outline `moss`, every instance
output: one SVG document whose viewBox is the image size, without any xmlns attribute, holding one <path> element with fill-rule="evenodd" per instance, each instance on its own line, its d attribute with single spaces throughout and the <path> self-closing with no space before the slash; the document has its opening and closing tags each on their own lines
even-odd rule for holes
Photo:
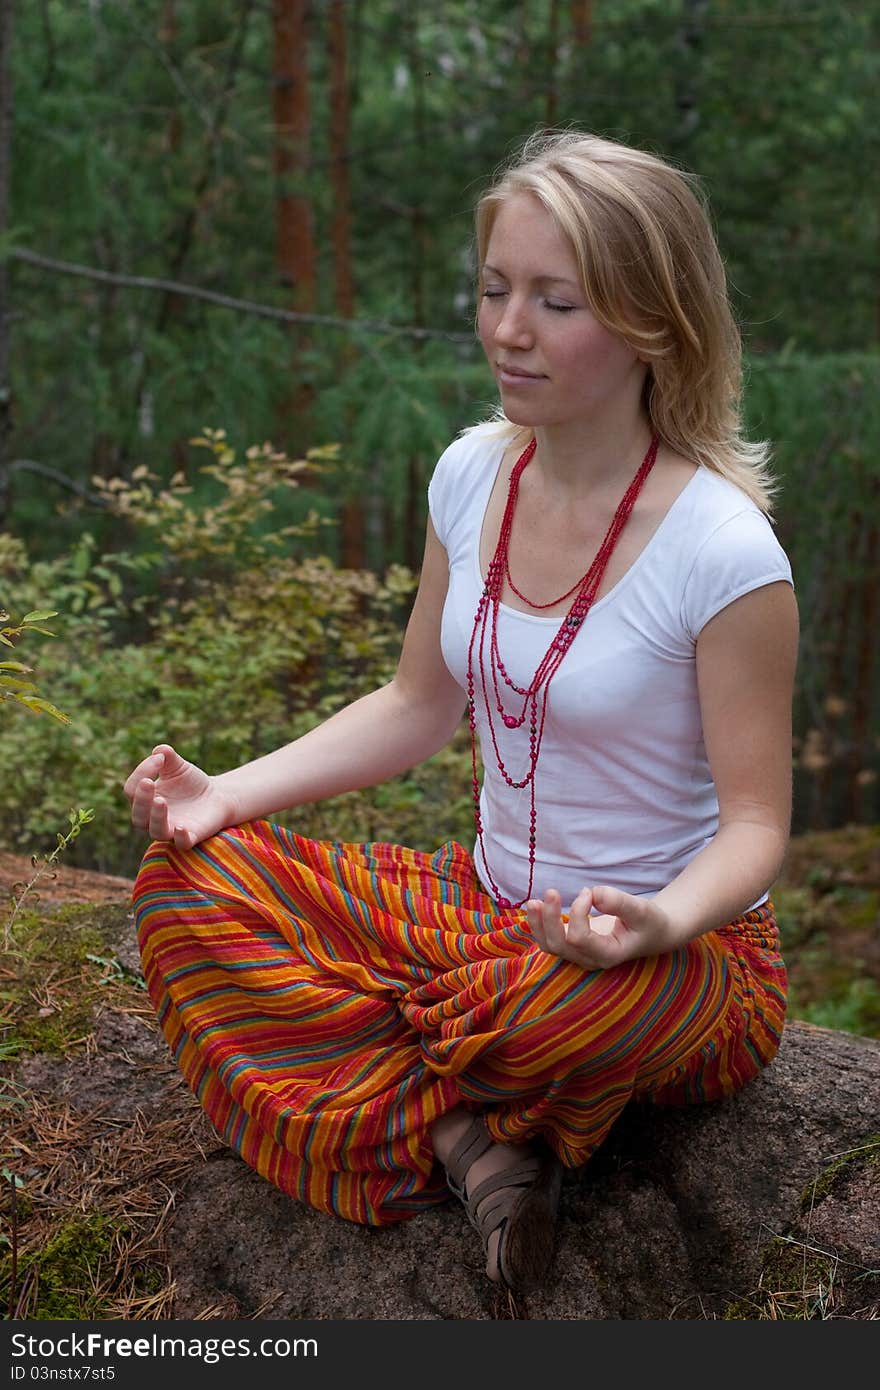
<svg viewBox="0 0 880 1390">
<path fill-rule="evenodd" d="M 880 1134 L 870 1136 L 859 1146 L 836 1157 L 804 1191 L 801 1196 L 801 1211 L 806 1212 L 817 1205 L 829 1195 L 847 1178 L 866 1167 L 880 1166 Z"/>
<path fill-rule="evenodd" d="M 126 1228 L 98 1214 L 85 1217 L 78 1217 L 63 1225 L 40 1250 L 25 1255 L 19 1260 L 18 1283 L 19 1289 L 28 1271 L 36 1267 L 38 1275 L 38 1307 L 28 1315 L 36 1319 L 90 1320 L 99 1318 L 108 1312 L 107 1306 L 95 1289 L 100 1287 L 99 1276 L 110 1255 L 117 1236 L 128 1233 Z M 6 1256 L 0 1265 L 0 1281 L 7 1292 L 11 1275 L 11 1256 Z"/>
<path fill-rule="evenodd" d="M 835 1255 L 819 1253 L 793 1238 L 775 1237 L 764 1249 L 759 1286 L 752 1295 L 731 1301 L 722 1312 L 722 1320 L 811 1320 L 825 1317 L 830 1292 L 834 1283 L 837 1260 Z"/>
<path fill-rule="evenodd" d="M 763 1320 L 765 1315 L 763 1311 L 763 1304 L 753 1299 L 743 1298 L 732 1302 L 727 1305 L 721 1315 L 722 1320 Z"/>
<path fill-rule="evenodd" d="M 780 1237 L 773 1240 L 765 1251 L 762 1275 L 762 1283 L 769 1311 L 771 1307 L 776 1320 L 807 1320 L 822 1317 L 828 1293 L 834 1282 L 837 1259 L 833 1254 L 823 1254 L 809 1248 L 801 1242 Z"/>
<path fill-rule="evenodd" d="M 103 948 L 103 938 L 93 905 L 80 904 L 44 912 L 32 908 L 17 918 L 10 947 L 6 954 L 9 964 L 4 993 L 7 1005 L 4 1020 L 3 1054 L 6 1058 L 29 1052 L 62 1054 L 72 1042 L 91 1033 L 92 1009 L 101 984 L 102 966 L 88 960 L 90 954 L 99 954 Z"/>
<path fill-rule="evenodd" d="M 823 1252 L 799 1239 L 796 1235 L 774 1237 L 763 1249 L 761 1271 L 758 1286 L 751 1294 L 731 1301 L 722 1314 L 723 1320 L 809 1320 L 827 1317 L 833 1289 L 837 1280 L 838 1258 L 834 1252 Z M 805 1215 L 850 1177 L 868 1166 L 880 1166 L 880 1134 L 868 1136 L 860 1145 L 840 1155 L 811 1182 L 801 1195 L 800 1210 Z"/>
</svg>

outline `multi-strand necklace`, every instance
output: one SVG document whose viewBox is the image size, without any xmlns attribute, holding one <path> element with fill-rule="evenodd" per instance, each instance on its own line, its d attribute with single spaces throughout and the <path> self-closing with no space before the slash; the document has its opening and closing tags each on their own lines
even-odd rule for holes
<svg viewBox="0 0 880 1390">
<path fill-rule="evenodd" d="M 547 712 L 550 683 L 579 631 L 593 603 L 611 555 L 656 458 L 659 440 L 655 435 L 636 474 L 618 506 L 599 549 L 585 574 L 565 594 L 547 603 L 534 603 L 517 588 L 510 575 L 509 546 L 521 475 L 535 454 L 536 438 L 532 438 L 512 469 L 498 541 L 478 604 L 468 650 L 467 680 L 468 714 L 471 737 L 472 769 L 475 825 L 486 872 L 500 909 L 520 907 L 532 896 L 537 837 L 535 781 Z M 503 781 L 512 789 L 530 788 L 529 849 L 529 880 L 525 896 L 515 904 L 501 894 L 489 867 L 484 846 L 477 765 L 476 690 L 477 676 L 485 706 L 492 749 Z M 513 592 L 533 609 L 549 608 L 575 595 L 528 686 L 520 686 L 509 676 L 498 646 L 498 616 L 505 579 Z M 509 774 L 500 752 L 496 730 L 498 718 L 509 731 L 528 726 L 529 750 L 525 775 L 517 780 Z M 505 687 L 521 704 L 518 714 L 504 709 Z"/>
</svg>

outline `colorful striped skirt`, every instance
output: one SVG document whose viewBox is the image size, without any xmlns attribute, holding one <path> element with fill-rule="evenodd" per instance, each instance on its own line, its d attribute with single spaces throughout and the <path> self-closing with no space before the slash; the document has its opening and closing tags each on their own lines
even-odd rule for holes
<svg viewBox="0 0 880 1390">
<path fill-rule="evenodd" d="M 187 852 L 155 841 L 146 854 L 133 892 L 138 936 L 149 994 L 177 1063 L 219 1135 L 265 1178 L 313 1207 L 361 1223 L 385 1225 L 449 1197 L 443 1173 L 434 1158 L 428 1129 L 439 1116 L 459 1105 L 485 1110 L 490 1132 L 504 1142 L 540 1134 L 568 1167 L 585 1164 L 631 1097 L 675 1104 L 716 1099 L 740 1089 L 775 1056 L 784 1022 L 786 977 L 770 902 L 675 952 L 592 973 L 537 948 L 521 910 L 501 911 L 481 887 L 467 850 L 451 841 L 432 854 L 384 843 L 315 842 L 265 820 L 228 829 Z"/>
</svg>

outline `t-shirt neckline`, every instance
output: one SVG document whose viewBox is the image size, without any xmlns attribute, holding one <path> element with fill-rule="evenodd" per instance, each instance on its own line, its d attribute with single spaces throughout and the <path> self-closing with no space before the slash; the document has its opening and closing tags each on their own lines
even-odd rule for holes
<svg viewBox="0 0 880 1390">
<path fill-rule="evenodd" d="M 707 470 L 699 464 L 694 473 L 671 503 L 655 530 L 633 562 L 610 590 L 600 599 L 591 605 L 590 613 L 597 612 L 618 594 L 642 565 L 670 518 L 697 478 Z M 510 439 L 505 439 L 495 466 L 489 470 L 489 483 L 480 511 L 479 523 L 476 529 L 476 541 L 473 551 L 474 571 L 481 591 L 487 582 L 481 568 L 480 551 L 488 506 Z M 530 622 L 558 626 L 563 614 L 548 616 L 528 613 L 500 601 L 499 607 L 503 612 Z"/>
</svg>

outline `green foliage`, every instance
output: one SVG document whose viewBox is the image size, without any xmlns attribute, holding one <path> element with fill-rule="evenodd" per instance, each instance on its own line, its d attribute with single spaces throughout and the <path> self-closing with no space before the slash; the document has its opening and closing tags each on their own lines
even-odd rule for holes
<svg viewBox="0 0 880 1390">
<path fill-rule="evenodd" d="M 880 485 L 877 444 L 880 439 L 880 353 L 862 353 L 821 357 L 786 351 L 775 357 L 750 359 L 746 403 L 751 435 L 772 440 L 781 489 L 775 509 L 779 538 L 791 561 L 800 613 L 801 633 L 795 704 L 795 825 L 800 829 L 880 820 L 880 668 L 875 659 L 880 570 L 877 522 Z"/>
<path fill-rule="evenodd" d="M 874 978 L 858 978 L 849 980 L 843 991 L 817 1001 L 802 1005 L 793 991 L 790 1005 L 793 1016 L 823 1027 L 870 1037 L 880 1037 L 880 987 Z"/>
<path fill-rule="evenodd" d="M 36 713 L 46 713 L 63 723 L 69 723 L 69 717 L 40 695 L 36 683 L 21 677 L 31 675 L 34 669 L 18 661 L 0 661 L 0 702 L 12 700 Z M 34 610 L 24 615 L 18 623 L 0 627 L 0 644 L 14 649 L 17 639 L 25 632 L 37 632 L 50 636 L 55 634 L 40 624 L 58 615 L 55 610 Z M 9 623 L 9 614 L 0 609 L 0 623 Z"/>
<path fill-rule="evenodd" d="M 698 173 L 707 185 L 748 342 L 755 353 L 863 351 L 875 342 L 877 207 L 865 171 L 879 162 L 874 105 L 879 62 L 868 5 L 764 0 L 683 8 L 650 0 L 612 0 L 595 11 L 588 44 L 572 33 L 571 7 L 511 6 L 498 0 L 439 0 L 431 7 L 377 0 L 366 22 L 358 7 L 345 7 L 349 50 L 351 229 L 357 317 L 468 333 L 472 316 L 471 208 L 493 170 L 528 133 L 547 122 L 582 126 L 665 153 Z M 15 99 L 10 243 L 106 270 L 173 278 L 286 309 L 291 295 L 275 269 L 271 24 L 267 8 L 219 0 L 174 7 L 174 23 L 162 23 L 158 5 L 22 5 L 16 11 L 13 58 Z M 477 346 L 314 326 L 306 350 L 300 330 L 178 296 L 69 278 L 11 260 L 16 426 L 10 454 L 52 463 L 70 481 L 165 467 L 203 418 L 222 418 L 237 438 L 275 436 L 296 353 L 297 384 L 311 388 L 315 402 L 314 438 L 338 438 L 362 485 L 376 476 L 395 508 L 410 460 L 424 474 L 442 444 L 480 411 L 492 388 Z M 310 16 L 311 169 L 304 186 L 316 214 L 319 312 L 335 314 L 337 278 L 331 222 L 338 209 L 331 173 L 327 6 Z M 62 553 L 80 529 L 75 514 L 46 523 L 63 491 L 26 471 L 15 473 L 13 525 L 37 554 Z M 374 543 L 376 569 L 405 558 L 399 535 Z M 106 513 L 91 525 L 101 549 L 117 535 Z"/>
<path fill-rule="evenodd" d="M 35 737 L 24 721 L 10 721 L 0 733 L 0 753 L 12 773 L 0 787 L 0 841 L 12 846 L 28 845 L 50 833 L 59 788 L 74 788 L 95 814 L 88 845 L 90 861 L 107 871 L 133 872 L 145 845 L 132 834 L 121 785 L 129 770 L 159 741 L 170 741 L 187 757 L 212 771 L 244 763 L 303 734 L 345 704 L 392 677 L 416 578 L 402 566 L 391 566 L 382 578 L 368 571 L 339 570 L 327 557 L 291 553 L 300 529 L 275 522 L 274 497 L 297 485 L 298 465 L 270 446 L 246 450 L 241 463 L 221 430 L 201 436 L 213 456 L 206 470 L 211 491 L 174 482 L 162 489 L 147 475 L 105 484 L 110 504 L 139 549 L 99 559 L 88 536 L 63 557 L 30 565 L 21 545 L 0 537 L 0 566 L 16 599 L 46 583 L 78 617 L 72 634 L 63 633 L 45 668 L 75 716 L 64 736 Z M 422 768 L 385 786 L 298 809 L 287 821 L 315 838 L 353 840 L 390 838 L 431 850 L 444 839 L 470 833 L 468 745 L 459 740 Z M 335 450 L 312 450 L 308 463 L 328 467 Z"/>
<path fill-rule="evenodd" d="M 789 978 L 789 1016 L 864 1036 L 880 1037 L 880 954 L 878 950 L 877 923 L 880 918 L 880 825 L 852 825 L 841 829 L 802 835 L 791 842 L 783 875 L 772 891 Z"/>
<path fill-rule="evenodd" d="M 26 899 L 40 879 L 53 868 L 61 854 L 71 846 L 79 836 L 84 826 L 90 823 L 94 818 L 94 809 L 71 808 L 68 815 L 69 829 L 65 833 L 57 832 L 57 843 L 55 849 L 48 855 L 31 857 L 34 871 L 27 882 L 16 886 L 12 894 L 12 907 L 3 928 L 4 948 L 7 952 L 12 948 L 14 927 Z"/>
<path fill-rule="evenodd" d="M 51 869 L 60 854 L 77 839 L 83 827 L 93 819 L 93 810 L 73 809 L 69 813 L 69 830 L 65 833 L 57 833 L 57 847 L 47 856 L 32 858 L 35 871 L 27 883 L 18 886 L 13 893 L 11 910 L 3 924 L 3 944 L 6 951 L 11 949 L 13 929 L 25 899 L 41 876 Z M 62 724 L 70 724 L 70 718 L 38 694 L 38 688 L 35 682 L 20 679 L 22 674 L 31 674 L 33 669 L 20 662 L 4 661 L 0 663 L 0 701 L 11 700 L 32 712 L 49 714 Z M 14 648 L 17 640 L 25 632 L 37 632 L 50 637 L 55 634 L 41 624 L 57 616 L 57 611 L 35 609 L 25 614 L 18 623 L 0 628 L 0 644 Z M 0 609 L 0 622 L 8 622 L 9 614 Z"/>
<path fill-rule="evenodd" d="M 39 1310 L 35 1317 L 46 1320 L 87 1320 L 99 1318 L 107 1311 L 104 1300 L 94 1292 L 105 1283 L 119 1242 L 130 1233 L 125 1225 L 94 1212 L 87 1215 L 74 1216 L 57 1231 L 40 1250 L 29 1252 L 21 1258 L 18 1271 L 19 1287 L 26 1277 L 37 1274 L 39 1294 Z M 0 1257 L 0 1287 L 9 1288 L 11 1273 L 11 1254 Z"/>
</svg>

